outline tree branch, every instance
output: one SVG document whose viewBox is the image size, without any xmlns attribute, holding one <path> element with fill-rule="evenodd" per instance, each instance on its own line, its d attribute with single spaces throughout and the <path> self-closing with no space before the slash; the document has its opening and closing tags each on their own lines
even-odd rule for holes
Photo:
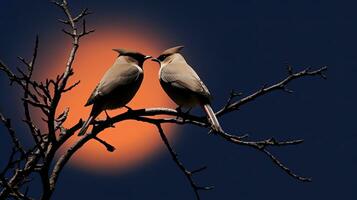
<svg viewBox="0 0 357 200">
<path fill-rule="evenodd" d="M 291 67 L 289 70 L 288 68 L 289 76 L 277 83 L 267 87 L 265 86 L 256 92 L 237 101 L 233 103 L 230 103 L 224 107 L 216 113 L 217 116 L 221 116 L 225 114 L 233 111 L 238 109 L 243 105 L 248 103 L 254 100 L 259 97 L 276 90 L 281 90 L 286 91 L 286 88 L 287 84 L 296 79 L 308 76 L 320 76 L 326 80 L 326 76 L 323 74 L 326 70 L 327 72 L 327 67 L 323 67 L 318 69 L 311 72 L 310 68 L 306 68 L 306 69 L 296 73 L 292 73 Z M 231 92 L 230 99 L 231 99 L 235 97 L 234 95 L 233 97 Z"/>
<path fill-rule="evenodd" d="M 10 119 L 6 119 L 3 115 L 4 114 L 0 113 L 0 120 L 2 123 L 7 129 L 13 143 L 17 150 L 23 155 L 27 154 L 22 145 L 16 136 L 15 130 L 12 128 L 11 121 Z"/>
<path fill-rule="evenodd" d="M 160 123 L 154 123 L 156 126 L 159 132 L 161 138 L 169 152 L 173 160 L 179 168 L 184 174 L 188 181 L 189 181 L 190 185 L 194 191 L 195 195 L 197 200 L 200 200 L 199 192 L 197 191 L 202 190 L 210 190 L 214 188 L 213 186 L 208 186 L 204 187 L 197 185 L 193 179 L 193 175 L 196 173 L 203 171 L 207 167 L 202 167 L 198 169 L 191 171 L 187 170 L 180 160 L 179 161 L 177 153 L 173 150 L 164 132 Z"/>
</svg>

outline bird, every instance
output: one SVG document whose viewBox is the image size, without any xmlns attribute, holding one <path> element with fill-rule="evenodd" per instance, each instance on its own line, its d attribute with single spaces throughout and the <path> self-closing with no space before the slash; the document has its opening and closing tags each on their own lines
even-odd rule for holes
<svg viewBox="0 0 357 200">
<path fill-rule="evenodd" d="M 201 106 L 205 112 L 211 124 L 212 130 L 216 132 L 224 132 L 211 106 L 212 97 L 207 87 L 206 86 L 194 70 L 186 61 L 182 54 L 180 52 L 185 46 L 177 46 L 168 49 L 162 52 L 161 55 L 156 58 L 153 58 L 152 61 L 158 62 L 160 66 L 159 75 L 159 80 L 161 85 L 163 89 L 172 100 L 179 106 L 177 111 L 181 111 L 181 107 L 186 107 L 191 108 L 195 106 Z"/>
<path fill-rule="evenodd" d="M 113 49 L 113 51 L 117 51 L 118 55 L 113 65 L 106 71 L 104 75 L 91 94 L 86 103 L 85 106 L 93 105 L 90 114 L 88 118 L 84 123 L 78 135 L 80 136 L 85 134 L 89 126 L 94 119 L 103 111 L 119 108 L 126 106 L 131 100 L 135 95 L 139 88 L 142 82 L 143 78 L 143 63 L 148 59 L 153 57 L 146 55 L 139 52 L 122 49 Z"/>
</svg>

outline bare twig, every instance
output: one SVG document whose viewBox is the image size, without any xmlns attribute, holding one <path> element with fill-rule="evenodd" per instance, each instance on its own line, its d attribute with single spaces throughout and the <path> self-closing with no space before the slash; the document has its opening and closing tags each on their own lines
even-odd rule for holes
<svg viewBox="0 0 357 200">
<path fill-rule="evenodd" d="M 67 92 L 71 90 L 77 86 L 80 82 L 81 81 L 78 81 L 74 83 L 74 84 L 63 90 L 63 92 Z"/>
<path fill-rule="evenodd" d="M 219 133 L 219 137 L 220 136 L 228 141 L 233 143 L 235 144 L 249 146 L 255 148 L 255 149 L 264 153 L 280 168 L 284 171 L 290 176 L 300 181 L 306 182 L 310 182 L 312 178 L 308 178 L 304 177 L 298 175 L 293 172 L 287 167 L 267 150 L 266 147 L 271 146 L 280 146 L 295 145 L 299 144 L 303 142 L 303 140 L 293 140 L 281 142 L 275 140 L 275 139 L 271 138 L 266 140 L 258 141 L 244 141 L 240 139 L 238 139 L 233 135 L 232 135 L 225 133 Z"/>
<path fill-rule="evenodd" d="M 97 140 L 97 141 L 106 147 L 107 151 L 112 152 L 116 151 L 115 150 L 115 147 L 111 145 L 107 142 L 101 139 L 96 136 L 92 138 L 96 140 Z"/>
<path fill-rule="evenodd" d="M 20 151 L 21 154 L 26 154 L 26 152 L 23 147 L 22 145 L 16 136 L 15 130 L 12 128 L 11 121 L 10 119 L 6 119 L 3 115 L 4 114 L 0 113 L 0 120 L 7 129 L 13 143 L 17 150 Z"/>
<path fill-rule="evenodd" d="M 287 77 L 283 80 L 275 84 L 268 87 L 264 87 L 256 92 L 237 101 L 233 103 L 231 103 L 227 106 L 225 106 L 215 114 L 218 116 L 221 116 L 225 114 L 233 111 L 239 109 L 240 106 L 250 102 L 254 100 L 258 97 L 262 96 L 267 93 L 277 90 L 283 90 L 285 89 L 287 84 L 296 79 L 307 76 L 320 76 L 325 79 L 327 77 L 323 74 L 327 69 L 327 67 L 323 67 L 318 69 L 311 72 L 310 68 L 306 68 L 306 69 L 296 73 L 292 73 L 292 71 L 289 71 L 289 76 Z"/>
<path fill-rule="evenodd" d="M 214 188 L 213 186 L 207 186 L 203 187 L 196 184 L 193 179 L 193 174 L 203 171 L 207 167 L 202 167 L 198 169 L 191 171 L 187 170 L 180 160 L 179 161 L 177 153 L 173 150 L 164 132 L 160 123 L 155 123 L 156 126 L 159 132 L 160 136 L 169 152 L 172 158 L 179 168 L 184 174 L 188 181 L 189 181 L 190 185 L 194 191 L 197 200 L 201 199 L 200 198 L 198 190 L 210 190 Z"/>
</svg>

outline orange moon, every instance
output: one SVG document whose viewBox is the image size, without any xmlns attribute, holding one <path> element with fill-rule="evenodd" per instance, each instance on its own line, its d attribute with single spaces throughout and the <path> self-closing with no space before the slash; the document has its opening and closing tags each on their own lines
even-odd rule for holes
<svg viewBox="0 0 357 200">
<path fill-rule="evenodd" d="M 68 106 L 70 109 L 69 115 L 64 127 L 69 127 L 77 123 L 80 118 L 85 119 L 88 117 L 91 107 L 83 107 L 90 94 L 105 72 L 113 63 L 117 56 L 116 52 L 112 51 L 113 48 L 122 48 L 139 51 L 147 55 L 158 56 L 166 47 L 159 41 L 163 40 L 157 35 L 147 33 L 143 30 L 138 29 L 129 31 L 127 27 L 125 30 L 115 29 L 111 27 L 98 28 L 96 32 L 81 39 L 79 49 L 75 61 L 73 65 L 74 73 L 69 84 L 73 83 L 78 80 L 82 81 L 78 86 L 71 91 L 63 95 L 57 114 L 58 115 Z M 107 151 L 103 145 L 98 142 L 93 140 L 88 142 L 83 148 L 79 150 L 71 160 L 70 163 L 76 167 L 94 172 L 105 173 L 121 173 L 141 166 L 151 159 L 156 157 L 161 150 L 166 150 L 155 127 L 152 125 L 135 121 L 124 121 L 115 125 L 115 128 L 108 128 L 104 132 L 100 133 L 99 137 L 115 147 L 115 151 L 111 153 Z M 153 107 L 176 107 L 169 98 L 163 91 L 158 80 L 158 74 L 159 66 L 154 62 L 147 60 L 144 65 L 144 79 L 140 89 L 128 106 L 134 109 Z M 71 41 L 68 40 L 54 42 L 51 47 L 44 46 L 48 49 L 49 57 L 46 57 L 41 65 L 46 65 L 46 68 L 41 68 L 43 73 L 36 76 L 41 80 L 47 77 L 53 77 L 63 72 L 69 53 Z M 172 125 L 165 125 L 164 127 L 169 139 L 173 139 L 176 131 Z M 80 138 L 74 135 L 65 145 L 62 152 L 67 149 Z M 112 111 L 108 111 L 109 116 L 113 116 L 127 110 L 124 108 Z M 99 118 L 105 119 L 105 114 L 101 114 Z M 42 54 L 46 55 L 46 51 Z"/>
</svg>

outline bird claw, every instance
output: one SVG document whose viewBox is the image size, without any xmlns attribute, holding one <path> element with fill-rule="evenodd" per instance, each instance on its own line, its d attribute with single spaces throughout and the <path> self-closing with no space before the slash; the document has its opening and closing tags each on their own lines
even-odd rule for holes
<svg viewBox="0 0 357 200">
<path fill-rule="evenodd" d="M 183 114 L 182 113 L 182 111 L 181 106 L 179 106 L 174 110 L 176 110 L 178 114 L 177 113 L 176 120 L 180 119 L 179 118 L 179 115 Z"/>
<path fill-rule="evenodd" d="M 105 109 L 104 111 L 106 115 L 106 120 L 110 120 L 111 118 Z"/>
<path fill-rule="evenodd" d="M 210 127 L 209 131 L 208 132 L 209 135 L 216 135 L 217 133 L 218 132 L 214 130 L 213 127 Z"/>
<path fill-rule="evenodd" d="M 177 121 L 180 117 L 181 114 L 182 118 L 181 116 L 183 123 L 186 119 L 186 116 L 189 115 L 189 114 L 192 109 L 192 107 L 191 107 L 186 111 L 185 112 L 183 111 L 182 110 L 181 106 L 178 106 L 176 109 L 176 110 L 178 113 L 177 118 L 176 116 Z"/>
<path fill-rule="evenodd" d="M 104 111 L 106 115 L 106 121 L 110 121 L 112 119 L 108 114 L 106 110 Z M 115 128 L 114 124 L 112 123 L 110 123 L 110 127 Z"/>
<path fill-rule="evenodd" d="M 191 107 L 185 112 L 183 113 L 186 115 L 188 115 L 192 109 L 192 107 Z"/>
<path fill-rule="evenodd" d="M 128 106 L 124 106 L 127 110 L 127 112 L 132 112 L 134 110 Z"/>
</svg>

